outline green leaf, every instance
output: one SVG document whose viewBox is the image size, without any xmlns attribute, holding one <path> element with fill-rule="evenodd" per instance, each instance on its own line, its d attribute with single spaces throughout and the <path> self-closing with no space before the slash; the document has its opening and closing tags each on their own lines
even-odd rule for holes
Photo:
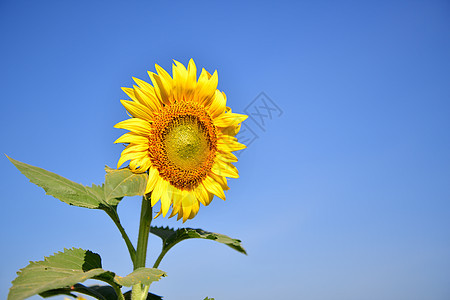
<svg viewBox="0 0 450 300">
<path fill-rule="evenodd" d="M 216 299 L 212 298 L 207 297 L 203 300 L 214 300 Z"/>
<path fill-rule="evenodd" d="M 117 300 L 117 295 L 113 287 L 109 286 L 102 286 L 98 285 L 88 286 L 87 287 L 80 284 L 78 284 L 73 287 L 75 287 L 75 291 L 78 292 L 100 299 L 101 299 L 102 296 L 105 300 Z"/>
<path fill-rule="evenodd" d="M 59 252 L 51 256 L 45 258 L 44 261 L 30 262 L 30 264 L 18 272 L 18 277 L 12 283 L 8 296 L 8 300 L 18 300 L 25 299 L 36 294 L 42 293 L 50 290 L 70 287 L 79 282 L 82 282 L 88 279 L 105 278 L 110 278 L 114 276 L 114 273 L 103 270 L 101 264 L 101 259 L 99 255 L 87 250 L 72 248 L 74 249 L 64 249 L 64 252 Z"/>
<path fill-rule="evenodd" d="M 121 199 L 125 196 L 129 196 L 144 195 L 148 177 L 146 173 L 135 174 L 128 168 L 118 169 L 120 170 L 113 169 L 106 166 L 105 168 L 106 174 L 105 179 L 104 192 L 105 198 L 107 203 L 111 205 L 117 205 Z"/>
<path fill-rule="evenodd" d="M 67 288 L 55 289 L 43 292 L 39 294 L 41 297 L 46 298 L 55 296 L 60 295 L 66 295 L 74 298 L 78 297 L 76 295 L 72 293 L 74 291 L 69 287 Z M 101 300 L 106 300 L 103 298 L 95 298 Z M 65 299 L 67 299 L 66 297 Z M 116 298 L 115 300 L 117 300 Z"/>
<path fill-rule="evenodd" d="M 144 268 L 138 269 L 124 277 L 118 276 L 112 272 L 102 269 L 101 260 L 99 255 L 87 250 L 74 248 L 70 249 L 64 249 L 64 252 L 59 252 L 51 256 L 47 257 L 42 261 L 32 262 L 27 266 L 18 272 L 18 276 L 12 283 L 8 297 L 8 300 L 21 300 L 37 294 L 48 297 L 60 294 L 71 295 L 72 292 L 78 292 L 87 294 L 102 300 L 108 300 L 113 299 L 111 288 L 98 286 L 90 287 L 86 287 L 78 283 L 83 282 L 88 279 L 95 279 L 104 281 L 119 289 L 122 285 L 131 286 L 138 283 L 149 284 L 154 281 L 158 281 L 161 277 L 166 276 L 165 272 L 157 269 Z"/>
<path fill-rule="evenodd" d="M 68 204 L 76 206 L 95 209 L 96 208 L 101 208 L 101 206 L 106 204 L 103 199 L 103 187 L 95 185 L 89 187 L 76 183 L 61 176 L 38 167 L 32 166 L 13 159 L 7 156 L 7 157 L 19 170 L 23 174 L 33 183 L 43 188 L 46 192 L 46 194 L 50 195 Z"/>
<path fill-rule="evenodd" d="M 43 188 L 47 194 L 52 196 L 68 204 L 80 207 L 95 209 L 104 209 L 107 207 L 111 208 L 118 205 L 124 196 L 144 195 L 148 177 L 147 173 L 135 174 L 128 168 L 116 170 L 106 166 L 105 184 L 101 186 L 97 185 L 92 185 L 92 187 L 81 185 L 59 175 L 41 168 L 22 163 L 7 156 L 10 161 L 18 168 L 20 172 L 28 178 L 33 183 Z"/>
<path fill-rule="evenodd" d="M 116 276 L 115 280 L 119 285 L 131 287 L 132 285 L 140 283 L 141 284 L 148 285 L 155 281 L 158 281 L 161 277 L 165 277 L 166 273 L 158 269 L 154 268 L 138 268 L 128 275 L 124 277 Z"/>
<path fill-rule="evenodd" d="M 113 287 L 109 286 L 103 286 L 97 285 L 89 286 L 85 286 L 81 284 L 76 284 L 72 286 L 64 288 L 50 290 L 39 294 L 41 296 L 45 298 L 52 297 L 58 295 L 68 295 L 73 297 L 77 297 L 72 293 L 76 292 L 91 296 L 97 299 L 102 300 L 117 300 L 117 295 Z"/>
<path fill-rule="evenodd" d="M 215 241 L 226 245 L 230 247 L 243 254 L 247 254 L 245 249 L 241 246 L 241 241 L 237 239 L 233 239 L 225 235 L 211 232 L 205 231 L 201 229 L 185 228 L 180 228 L 176 230 L 168 227 L 157 227 L 151 226 L 150 232 L 160 237 L 163 241 L 163 251 L 167 251 L 171 248 L 176 244 L 184 240 L 189 239 L 196 238 L 207 239 Z"/>
</svg>

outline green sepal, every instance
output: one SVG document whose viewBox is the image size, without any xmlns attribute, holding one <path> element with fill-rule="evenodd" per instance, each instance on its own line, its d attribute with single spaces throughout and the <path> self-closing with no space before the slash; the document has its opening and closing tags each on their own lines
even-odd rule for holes
<svg viewBox="0 0 450 300">
<path fill-rule="evenodd" d="M 138 268 L 128 275 L 124 277 L 116 276 L 115 280 L 119 285 L 130 287 L 136 284 L 150 285 L 152 282 L 157 281 L 162 277 L 166 277 L 166 273 L 158 269 L 154 268 Z"/>
<path fill-rule="evenodd" d="M 163 251 L 166 252 L 176 244 L 184 240 L 189 239 L 195 238 L 206 239 L 212 240 L 226 245 L 243 254 L 247 254 L 246 250 L 242 246 L 240 240 L 231 238 L 228 236 L 221 234 L 205 231 L 201 229 L 185 228 L 180 228 L 176 230 L 168 227 L 159 227 L 151 226 L 150 232 L 158 236 L 162 239 L 163 243 Z"/>
<path fill-rule="evenodd" d="M 129 196 L 144 195 L 148 177 L 147 173 L 142 173 L 136 174 L 132 172 L 129 168 L 124 168 L 116 170 L 109 167 L 105 165 L 105 170 L 106 172 L 104 188 L 105 201 L 109 204 L 114 206 L 118 204 L 121 199 L 125 196 Z"/>
<path fill-rule="evenodd" d="M 157 295 L 152 293 L 148 293 L 147 296 L 146 300 L 161 300 L 163 299 L 162 296 Z M 132 299 L 131 295 L 132 293 L 131 289 L 130 291 L 127 291 L 124 295 L 125 300 L 130 300 Z"/>
</svg>

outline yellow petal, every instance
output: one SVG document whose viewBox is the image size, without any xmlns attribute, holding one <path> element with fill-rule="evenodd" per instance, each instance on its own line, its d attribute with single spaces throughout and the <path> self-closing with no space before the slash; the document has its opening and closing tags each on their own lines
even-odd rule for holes
<svg viewBox="0 0 450 300">
<path fill-rule="evenodd" d="M 148 94 L 154 94 L 154 89 L 152 85 L 145 81 L 135 77 L 132 77 L 132 78 L 136 83 L 143 91 L 144 92 Z"/>
<path fill-rule="evenodd" d="M 161 209 L 163 216 L 164 217 L 165 217 L 170 208 L 170 207 L 172 203 L 173 187 L 170 183 L 166 181 L 167 183 L 164 187 L 164 192 L 162 193 L 161 204 Z"/>
<path fill-rule="evenodd" d="M 150 167 L 149 168 L 149 172 L 147 184 L 145 194 L 146 192 L 146 194 L 150 192 L 154 189 L 159 178 L 160 178 L 158 170 L 154 167 L 152 166 Z"/>
<path fill-rule="evenodd" d="M 139 159 L 147 155 L 145 152 L 129 152 L 131 153 L 122 154 L 118 162 L 117 168 L 121 168 L 119 167 L 124 163 L 129 160 L 138 159 Z"/>
<path fill-rule="evenodd" d="M 228 152 L 218 151 L 216 154 L 216 159 L 218 159 L 225 162 L 237 162 L 238 160 L 236 156 L 230 152 Z"/>
<path fill-rule="evenodd" d="M 155 219 L 161 215 L 162 214 L 162 210 L 160 209 L 155 216 L 155 217 L 152 218 Z"/>
<path fill-rule="evenodd" d="M 183 191 L 182 207 L 183 211 L 183 223 L 187 220 L 190 215 L 192 210 L 194 206 L 194 202 L 198 201 L 196 200 L 193 192 L 191 191 Z"/>
<path fill-rule="evenodd" d="M 215 118 L 214 119 L 214 124 L 219 127 L 227 127 L 239 124 L 249 117 L 247 115 L 232 113 L 224 113 L 219 116 Z"/>
<path fill-rule="evenodd" d="M 175 99 L 179 100 L 186 99 L 191 99 L 194 97 L 195 91 L 197 85 L 196 72 L 197 72 L 195 64 L 193 60 L 191 59 L 188 66 L 188 69 L 186 70 L 185 66 L 178 61 L 174 60 L 175 64 L 173 67 L 173 87 Z"/>
<path fill-rule="evenodd" d="M 161 77 L 155 74 L 156 73 L 149 72 L 149 75 L 154 86 L 155 92 L 159 100 L 163 103 L 167 105 L 171 105 L 171 86 L 160 78 Z"/>
<path fill-rule="evenodd" d="M 199 210 L 200 206 L 199 207 L 199 202 L 197 201 L 196 200 L 193 204 L 190 215 L 189 214 L 188 219 L 190 219 L 194 218 L 197 214 Z"/>
<path fill-rule="evenodd" d="M 208 198 L 207 205 L 209 205 L 212 201 L 214 197 L 214 194 L 213 194 L 209 192 L 208 193 Z"/>
<path fill-rule="evenodd" d="M 222 199 L 225 200 L 225 196 L 224 192 L 219 183 L 214 180 L 209 176 L 207 176 L 203 181 L 202 183 L 206 189 L 208 191 L 212 193 Z"/>
<path fill-rule="evenodd" d="M 187 97 L 190 97 L 194 95 L 196 87 L 197 87 L 197 69 L 193 59 L 190 59 L 187 72 L 188 72 L 186 84 L 186 89 L 185 93 Z"/>
<path fill-rule="evenodd" d="M 198 82 L 198 87 L 200 88 L 210 79 L 212 75 L 207 71 L 203 68 L 202 67 L 202 71 L 199 77 Z"/>
<path fill-rule="evenodd" d="M 121 88 L 132 100 L 137 101 L 138 101 L 135 95 L 134 89 L 132 88 L 123 87 Z"/>
<path fill-rule="evenodd" d="M 217 135 L 218 139 L 218 142 L 225 143 L 233 142 L 237 142 L 238 141 L 236 137 L 228 135 L 223 134 L 219 132 Z"/>
<path fill-rule="evenodd" d="M 145 154 L 148 150 L 148 143 L 144 143 L 146 144 L 130 144 L 122 151 L 122 155 L 134 152 L 145 152 Z"/>
<path fill-rule="evenodd" d="M 175 60 L 174 61 L 176 65 L 173 65 L 172 69 L 173 75 L 173 91 L 175 99 L 179 101 L 185 98 L 185 87 L 188 73 L 184 65 Z"/>
<path fill-rule="evenodd" d="M 218 127 L 218 128 L 222 134 L 232 136 L 236 136 L 239 132 L 241 128 L 241 124 L 236 124 L 238 125 L 234 125 L 226 127 Z"/>
<path fill-rule="evenodd" d="M 151 205 L 154 206 L 159 200 L 160 199 L 163 192 L 164 184 L 165 180 L 164 180 L 161 178 L 159 178 L 156 183 L 155 187 L 151 195 Z"/>
<path fill-rule="evenodd" d="M 136 173 L 140 173 L 144 172 L 148 170 L 151 164 L 150 159 L 149 160 L 148 156 L 144 156 L 143 158 L 135 160 L 131 160 L 129 166 L 132 171 Z"/>
<path fill-rule="evenodd" d="M 177 66 L 173 65 L 173 72 L 175 69 L 180 76 L 181 76 L 180 79 L 184 80 L 181 82 L 184 82 L 187 78 L 188 74 L 187 70 L 183 64 L 175 60 L 173 60 Z"/>
<path fill-rule="evenodd" d="M 128 143 L 137 144 L 148 143 L 148 139 L 146 137 L 130 132 L 124 134 L 115 141 L 114 143 Z"/>
<path fill-rule="evenodd" d="M 206 107 L 210 106 L 215 95 L 215 93 L 218 83 L 218 78 L 217 71 L 215 71 L 209 80 L 206 81 L 203 85 L 198 87 L 197 96 L 199 103 L 203 104 Z"/>
<path fill-rule="evenodd" d="M 120 128 L 132 131 L 133 132 L 142 135 L 149 135 L 151 132 L 151 126 L 149 122 L 138 118 L 133 118 L 131 119 L 125 120 L 116 124 L 114 127 L 116 128 Z"/>
<path fill-rule="evenodd" d="M 171 215 L 170 213 L 169 218 L 171 218 L 177 214 L 173 208 L 172 207 Z"/>
<path fill-rule="evenodd" d="M 164 81 L 165 85 L 168 89 L 166 90 L 170 90 L 171 85 L 172 81 L 172 79 L 170 75 L 161 67 L 159 65 L 155 64 L 155 67 L 159 76 L 160 76 L 161 80 Z"/>
<path fill-rule="evenodd" d="M 195 188 L 194 193 L 195 191 L 195 195 L 198 201 L 199 201 L 204 205 L 206 206 L 210 203 L 206 203 L 208 202 L 208 193 L 204 186 L 201 184 L 200 184 Z"/>
<path fill-rule="evenodd" d="M 229 152 L 241 150 L 246 148 L 246 146 L 236 141 L 228 140 L 229 141 L 219 139 L 217 142 L 217 149 L 220 151 L 224 151 Z"/>
<path fill-rule="evenodd" d="M 226 191 L 230 189 L 227 184 L 227 180 L 226 177 L 220 176 L 213 173 L 212 173 L 208 175 L 214 180 L 219 183 L 224 191 Z"/>
<path fill-rule="evenodd" d="M 214 98 L 209 108 L 209 110 L 210 114 L 213 119 L 219 116 L 225 112 L 226 102 L 226 97 L 224 93 L 219 91 L 220 90 L 216 90 Z"/>
<path fill-rule="evenodd" d="M 133 77 L 133 79 L 141 89 L 139 90 L 141 91 L 149 98 L 151 107 L 155 107 L 160 108 L 162 103 L 163 102 L 160 102 L 156 94 L 154 87 L 150 84 L 144 81 L 137 78 Z"/>
<path fill-rule="evenodd" d="M 177 221 L 181 219 L 183 217 L 182 202 L 182 197 L 183 199 L 182 192 L 184 191 L 178 190 L 177 197 L 174 197 L 179 201 L 173 203 L 173 211 L 171 215 L 171 216 L 175 216 L 173 215 L 177 214 Z"/>
<path fill-rule="evenodd" d="M 211 169 L 211 171 L 215 174 L 220 176 L 224 176 L 232 178 L 239 178 L 238 169 L 229 163 L 226 163 L 219 160 L 216 160 Z"/>
<path fill-rule="evenodd" d="M 161 109 L 161 103 L 156 97 L 156 100 L 137 86 L 133 85 L 135 92 L 135 94 L 137 101 L 135 101 L 146 107 L 151 112 L 157 111 Z"/>
<path fill-rule="evenodd" d="M 174 216 L 180 212 L 181 210 L 181 192 L 179 189 L 175 188 L 173 194 L 173 198 L 172 200 L 173 204 L 172 211 L 169 217 L 170 218 Z"/>
<path fill-rule="evenodd" d="M 168 96 L 172 95 L 171 94 L 173 84 L 172 83 L 172 78 L 163 68 L 156 64 L 155 63 L 155 67 L 156 69 L 162 84 L 164 87 L 164 89 Z"/>
</svg>

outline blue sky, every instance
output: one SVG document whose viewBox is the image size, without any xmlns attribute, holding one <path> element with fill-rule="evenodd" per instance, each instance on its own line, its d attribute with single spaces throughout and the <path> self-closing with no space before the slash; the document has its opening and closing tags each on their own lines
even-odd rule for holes
<svg viewBox="0 0 450 300">
<path fill-rule="evenodd" d="M 152 286 L 153 291 L 167 299 L 202 299 L 207 296 L 223 299 L 450 299 L 450 6 L 448 1 L 368 1 L 232 2 L 206 1 L 166 3 L 159 1 L 1 1 L 0 6 L 0 83 L 2 94 L 1 151 L 18 160 L 47 169 L 83 184 L 102 183 L 104 165 L 115 166 L 123 146 L 112 144 L 123 132 L 111 126 L 128 117 L 118 100 L 127 98 L 119 87 L 132 85 L 132 76 L 147 80 L 147 70 L 154 71 L 154 63 L 170 70 L 173 58 L 186 64 L 191 57 L 199 66 L 219 73 L 219 89 L 225 91 L 233 111 L 243 113 L 261 106 L 257 96 L 263 91 L 280 110 L 264 119 L 264 127 L 257 116 L 245 122 L 257 137 L 241 155 L 237 165 L 241 178 L 231 180 L 226 202 L 216 199 L 185 225 L 221 233 L 240 239 L 250 255 L 244 256 L 212 241 L 188 240 L 171 250 L 160 266 L 169 276 Z M 81 247 L 101 254 L 104 267 L 124 276 L 132 271 L 126 248 L 114 226 L 104 213 L 69 206 L 49 196 L 29 181 L 4 157 L 0 161 L 3 198 L 0 213 L 2 267 L 0 271 L 0 298 L 5 298 L 16 271 L 32 260 L 38 260 L 66 247 Z M 135 239 L 137 234 L 140 198 L 128 198 L 119 205 L 119 213 L 128 232 Z M 161 241 L 152 237 L 149 242 L 149 262 L 157 257 Z M 180 222 L 160 218 L 153 222 L 157 225 L 183 226 Z"/>
</svg>

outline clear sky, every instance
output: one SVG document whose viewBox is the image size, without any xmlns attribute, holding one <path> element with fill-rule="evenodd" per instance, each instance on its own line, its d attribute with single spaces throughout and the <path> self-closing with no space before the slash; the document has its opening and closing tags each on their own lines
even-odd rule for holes
<svg viewBox="0 0 450 300">
<path fill-rule="evenodd" d="M 0 1 L 0 83 L 2 98 L 1 151 L 20 161 L 39 166 L 83 184 L 102 183 L 104 165 L 115 166 L 123 146 L 112 144 L 124 131 L 112 128 L 114 124 L 128 118 L 119 100 L 128 98 L 119 87 L 132 85 L 132 76 L 147 80 L 147 70 L 154 71 L 154 63 L 170 70 L 173 58 L 186 64 L 190 58 L 209 71 L 219 70 L 219 90 L 225 91 L 233 111 L 255 113 L 257 108 L 265 117 L 246 120 L 247 135 L 241 138 L 253 141 L 239 157 L 240 179 L 231 179 L 226 202 L 216 199 L 185 225 L 225 234 L 240 239 L 250 255 L 245 256 L 222 245 L 202 240 L 185 241 L 171 250 L 160 266 L 169 276 L 152 286 L 153 291 L 168 300 L 200 300 L 207 296 L 220 300 L 269 299 L 341 300 L 378 299 L 450 299 L 450 3 L 446 1 L 256 1 L 252 2 L 194 1 L 178 2 L 146 1 Z M 81 247 L 101 254 L 104 267 L 124 276 L 132 271 L 126 248 L 113 224 L 103 212 L 67 206 L 30 183 L 4 156 L 0 160 L 2 200 L 0 215 L 1 238 L 0 298 L 5 299 L 12 279 L 18 269 L 66 247 Z M 128 198 L 118 207 L 124 225 L 135 240 L 139 220 L 140 198 Z M 153 261 L 160 248 L 160 240 L 152 237 L 149 242 L 149 261 Z M 159 218 L 153 224 L 183 226 L 181 222 Z M 268 98 L 257 97 L 263 91 Z"/>
</svg>

